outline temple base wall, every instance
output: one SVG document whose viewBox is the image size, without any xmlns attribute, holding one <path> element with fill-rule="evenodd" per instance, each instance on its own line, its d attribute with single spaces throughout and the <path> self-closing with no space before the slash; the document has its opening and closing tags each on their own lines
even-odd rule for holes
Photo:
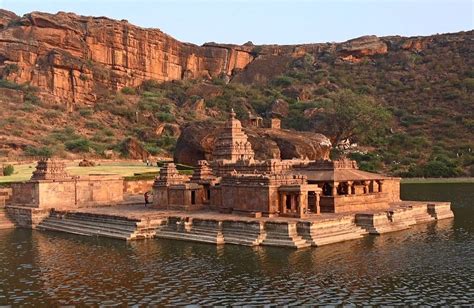
<svg viewBox="0 0 474 308">
<path fill-rule="evenodd" d="M 45 180 L 31 181 L 20 183 L 16 183 L 12 185 L 13 194 L 11 200 L 12 205 L 36 208 L 48 209 L 52 208 L 61 209 L 68 209 L 92 206 L 109 205 L 123 201 L 123 178 L 112 176 L 89 176 L 76 179 L 60 180 Z"/>
</svg>

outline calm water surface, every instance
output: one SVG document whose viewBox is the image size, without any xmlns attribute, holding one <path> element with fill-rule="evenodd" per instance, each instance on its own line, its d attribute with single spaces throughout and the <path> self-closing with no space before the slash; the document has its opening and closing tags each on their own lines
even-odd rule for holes
<svg viewBox="0 0 474 308">
<path fill-rule="evenodd" d="M 403 199 L 452 201 L 456 218 L 418 226 L 410 230 L 322 247 L 297 250 L 263 247 L 252 248 L 229 245 L 219 246 L 162 240 L 151 240 L 132 243 L 26 230 L 0 230 L 0 304 L 126 304 L 156 304 L 173 305 L 196 304 L 208 305 L 245 304 L 427 304 L 435 305 L 450 304 L 474 305 L 474 184 L 405 184 L 402 188 Z"/>
</svg>

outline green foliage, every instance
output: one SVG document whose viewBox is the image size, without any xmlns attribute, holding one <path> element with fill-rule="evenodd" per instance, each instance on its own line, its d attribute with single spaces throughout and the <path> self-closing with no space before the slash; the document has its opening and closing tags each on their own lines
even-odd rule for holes
<svg viewBox="0 0 474 308">
<path fill-rule="evenodd" d="M 166 134 L 165 134 L 158 140 L 157 144 L 159 147 L 164 149 L 168 151 L 173 151 L 176 145 L 176 138 L 173 137 Z"/>
<path fill-rule="evenodd" d="M 43 157 L 52 157 L 54 153 L 54 151 L 49 147 L 45 146 L 39 147 L 35 147 L 29 146 L 25 149 L 24 153 L 26 156 Z"/>
<path fill-rule="evenodd" d="M 336 145 L 341 141 L 347 139 L 362 141 L 367 140 L 379 134 L 384 132 L 391 119 L 391 114 L 382 106 L 375 101 L 372 97 L 355 93 L 350 90 L 340 90 L 329 95 L 330 100 L 324 102 L 324 112 L 318 113 L 318 117 L 314 120 L 317 125 L 324 125 L 331 139 L 332 144 Z"/>
<path fill-rule="evenodd" d="M 155 114 L 155 115 L 159 121 L 164 122 L 168 122 L 168 123 L 176 121 L 174 115 L 168 112 L 159 112 Z"/>
<path fill-rule="evenodd" d="M 9 165 L 11 164 L 4 166 L 3 168 L 3 172 L 4 176 L 9 176 L 13 174 L 14 173 L 14 169 L 13 165 Z"/>
<path fill-rule="evenodd" d="M 378 172 L 382 169 L 383 165 L 381 158 L 378 154 L 372 153 L 359 153 L 355 152 L 357 153 L 352 153 L 350 154 L 350 158 L 357 161 L 359 168 L 359 169 L 370 172 Z"/>
<path fill-rule="evenodd" d="M 6 76 L 8 76 L 13 73 L 18 73 L 19 71 L 19 66 L 16 64 L 6 64 L 3 70 L 3 74 Z"/>
<path fill-rule="evenodd" d="M 281 75 L 272 80 L 272 84 L 278 87 L 287 87 L 291 85 L 296 80 L 293 78 L 288 76 L 282 75 Z"/>
<path fill-rule="evenodd" d="M 79 75 L 79 79 L 82 81 L 86 81 L 89 80 L 88 76 L 82 73 Z"/>
<path fill-rule="evenodd" d="M 141 89 L 144 91 L 154 92 L 155 91 L 158 89 L 159 89 L 160 85 L 158 81 L 157 80 L 149 79 L 151 80 L 146 80 L 142 82 Z"/>
<path fill-rule="evenodd" d="M 78 109 L 79 114 L 83 117 L 89 117 L 93 114 L 93 110 L 90 108 L 82 108 Z"/>
<path fill-rule="evenodd" d="M 136 90 L 134 88 L 130 87 L 125 87 L 121 89 L 121 93 L 128 95 L 134 95 L 136 94 Z"/>
<path fill-rule="evenodd" d="M 91 147 L 91 145 L 90 141 L 84 138 L 79 138 L 65 142 L 66 149 L 72 152 L 80 153 L 85 152 L 89 152 Z"/>
<path fill-rule="evenodd" d="M 9 81 L 5 79 L 0 79 L 0 88 L 5 88 L 19 90 L 23 88 L 23 86 L 13 82 Z"/>
</svg>

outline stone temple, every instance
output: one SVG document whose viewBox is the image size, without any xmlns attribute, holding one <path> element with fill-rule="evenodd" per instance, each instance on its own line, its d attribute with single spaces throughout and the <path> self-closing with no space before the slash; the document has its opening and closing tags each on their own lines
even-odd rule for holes
<svg viewBox="0 0 474 308">
<path fill-rule="evenodd" d="M 163 165 L 154 181 L 134 182 L 117 175 L 104 175 L 72 176 L 67 173 L 63 162 L 49 159 L 39 161 L 30 180 L 14 184 L 9 188 L 0 189 L 0 228 L 23 227 L 49 231 L 56 231 L 89 236 L 98 236 L 129 240 L 148 238 L 160 238 L 220 244 L 279 246 L 297 248 L 323 245 L 360 238 L 369 234 L 379 234 L 407 229 L 414 225 L 453 217 L 449 202 L 400 201 L 400 179 L 359 170 L 355 161 L 345 159 L 336 161 L 316 161 L 297 159 L 283 160 L 277 159 L 257 160 L 240 122 L 232 111 L 223 130 L 216 141 L 212 161 L 201 160 L 191 176 L 181 174 L 174 163 Z M 144 207 L 143 192 L 153 190 L 153 202 L 151 207 Z M 280 129 L 277 120 L 271 128 Z"/>
<path fill-rule="evenodd" d="M 400 201 L 399 195 L 400 179 L 359 170 L 355 161 L 347 160 L 332 161 L 288 160 L 271 159 L 260 161 L 254 159 L 254 152 L 251 145 L 242 129 L 241 123 L 232 111 L 223 131 L 216 141 L 212 161 L 200 161 L 192 177 L 181 176 L 173 163 L 163 167 L 153 186 L 154 200 L 154 207 L 161 209 L 190 211 L 206 209 L 227 213 L 273 217 L 278 216 L 303 218 L 309 215 L 324 213 L 341 213 L 372 209 L 372 210 L 388 208 L 391 203 Z"/>
</svg>

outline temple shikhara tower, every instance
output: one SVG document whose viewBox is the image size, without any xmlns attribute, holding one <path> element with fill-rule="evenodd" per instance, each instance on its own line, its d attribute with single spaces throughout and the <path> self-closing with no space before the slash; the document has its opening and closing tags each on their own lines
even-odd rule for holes
<svg viewBox="0 0 474 308">
<path fill-rule="evenodd" d="M 246 134 L 243 132 L 241 122 L 235 118 L 236 115 L 233 109 L 222 133 L 216 143 L 213 155 L 214 160 L 220 160 L 229 161 L 234 163 L 240 160 L 248 160 L 250 161 L 254 159 L 254 152 L 248 139 Z"/>
</svg>

